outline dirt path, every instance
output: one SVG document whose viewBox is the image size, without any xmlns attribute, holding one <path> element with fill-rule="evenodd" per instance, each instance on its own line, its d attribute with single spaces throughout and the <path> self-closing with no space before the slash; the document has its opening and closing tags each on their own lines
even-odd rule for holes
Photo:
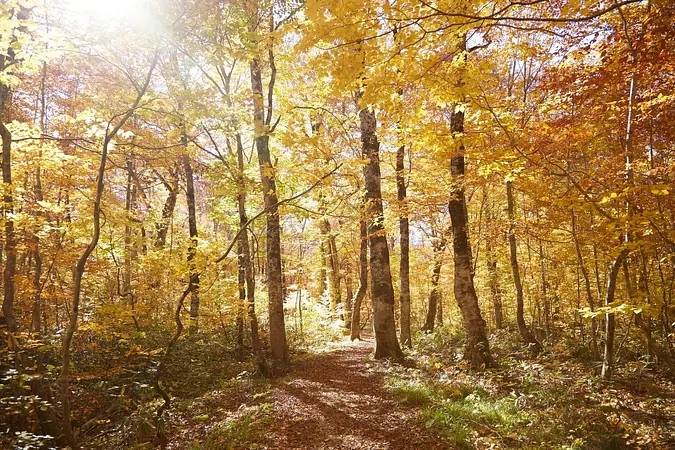
<svg viewBox="0 0 675 450">
<path fill-rule="evenodd" d="M 419 449 L 447 449 L 448 445 L 429 433 L 419 419 L 419 410 L 402 406 L 395 401 L 392 395 L 386 388 L 382 371 L 367 364 L 367 360 L 372 350 L 372 340 L 368 339 L 340 350 L 296 363 L 293 372 L 286 378 L 274 383 L 271 397 L 274 405 L 270 427 L 265 433 L 270 437 L 268 449 L 384 449 L 388 450 Z"/>
</svg>

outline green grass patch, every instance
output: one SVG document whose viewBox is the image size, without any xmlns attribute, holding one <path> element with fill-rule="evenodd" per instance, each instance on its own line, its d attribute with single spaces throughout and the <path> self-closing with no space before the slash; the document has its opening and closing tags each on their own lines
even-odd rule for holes
<svg viewBox="0 0 675 450">
<path fill-rule="evenodd" d="M 432 401 L 432 397 L 436 394 L 433 388 L 427 384 L 420 382 L 412 381 L 414 382 L 394 382 L 392 385 L 392 390 L 397 398 L 405 404 L 413 406 L 423 406 L 428 404 Z"/>
<path fill-rule="evenodd" d="M 424 413 L 426 427 L 434 429 L 440 434 L 446 437 L 455 446 L 459 448 L 473 448 L 472 437 L 474 429 L 482 435 L 493 434 L 500 438 L 515 431 L 529 422 L 529 416 L 517 406 L 514 398 L 508 397 L 496 399 L 484 398 L 478 395 L 473 394 L 461 399 L 446 399 L 429 407 L 425 408 Z"/>
<path fill-rule="evenodd" d="M 201 443 L 196 443 L 192 446 L 192 450 L 213 450 L 236 449 L 245 448 L 249 449 L 256 448 L 256 443 L 261 441 L 264 437 L 264 430 L 271 420 L 269 414 L 272 408 L 272 404 L 268 403 L 264 403 L 250 408 L 247 412 L 235 418 L 226 421 L 216 426 L 204 439 Z"/>
</svg>

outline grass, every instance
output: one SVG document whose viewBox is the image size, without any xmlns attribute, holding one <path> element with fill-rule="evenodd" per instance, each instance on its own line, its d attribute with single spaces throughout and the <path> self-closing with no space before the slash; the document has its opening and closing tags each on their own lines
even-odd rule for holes
<svg viewBox="0 0 675 450">
<path fill-rule="evenodd" d="M 424 417 L 426 427 L 434 430 L 448 439 L 453 446 L 459 448 L 473 448 L 474 429 L 480 429 L 481 433 L 491 435 L 503 440 L 529 422 L 529 415 L 517 406 L 514 398 L 505 397 L 497 399 L 483 398 L 473 394 L 464 398 L 458 399 L 446 399 L 424 409 Z"/>
<path fill-rule="evenodd" d="M 421 406 L 426 405 L 431 402 L 432 396 L 435 394 L 432 388 L 426 384 L 421 382 L 414 382 L 408 383 L 391 380 L 390 384 L 393 392 L 398 399 L 404 403 L 411 406 Z"/>
<path fill-rule="evenodd" d="M 269 416 L 272 406 L 269 402 L 249 408 L 242 414 L 234 418 L 225 421 L 219 424 L 204 438 L 202 442 L 193 444 L 192 450 L 217 450 L 247 448 L 247 449 L 256 448 L 256 443 L 264 438 L 264 430 L 271 420 Z"/>
</svg>

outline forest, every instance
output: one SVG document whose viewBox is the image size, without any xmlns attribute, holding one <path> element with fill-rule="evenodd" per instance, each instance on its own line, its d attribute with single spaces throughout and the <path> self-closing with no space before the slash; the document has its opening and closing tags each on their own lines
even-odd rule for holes
<svg viewBox="0 0 675 450">
<path fill-rule="evenodd" d="M 0 136 L 2 144 L 0 372 L 0 448 L 13 449 L 664 449 L 675 447 L 675 4 L 670 0 L 29 0 L 0 0 Z"/>
</svg>

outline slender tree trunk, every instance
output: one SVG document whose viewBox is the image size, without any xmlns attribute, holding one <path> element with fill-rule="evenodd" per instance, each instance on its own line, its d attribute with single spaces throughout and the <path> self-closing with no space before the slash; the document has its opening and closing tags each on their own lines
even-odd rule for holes
<svg viewBox="0 0 675 450">
<path fill-rule="evenodd" d="M 400 257 L 400 273 L 399 277 L 400 283 L 400 325 L 401 329 L 400 334 L 402 345 L 412 348 L 411 329 L 411 306 L 410 285 L 409 262 L 409 229 L 408 208 L 406 186 L 404 171 L 405 145 L 401 145 L 397 150 L 396 167 L 397 198 L 399 203 L 399 221 L 400 243 L 401 256 Z"/>
<path fill-rule="evenodd" d="M 610 381 L 614 367 L 614 349 L 615 327 L 615 316 L 613 312 L 606 313 L 605 327 L 605 342 L 603 362 L 601 373 L 601 379 Z M 628 254 L 629 249 L 623 249 L 619 254 L 612 264 L 608 279 L 605 300 L 605 306 L 609 307 L 614 300 L 616 285 L 616 281 L 618 276 L 619 270 Z"/>
<path fill-rule="evenodd" d="M 62 365 L 60 376 L 60 390 L 62 406 L 62 431 L 65 440 L 73 450 L 79 449 L 71 424 L 70 385 L 71 343 L 78 324 L 79 310 L 83 278 L 88 258 L 97 246 L 99 240 L 101 227 L 101 201 L 104 188 L 104 180 L 109 144 L 137 108 L 149 85 L 151 77 L 158 60 L 159 54 L 156 54 L 143 84 L 133 105 L 106 136 L 103 143 L 100 163 L 98 171 L 93 210 L 93 231 L 91 241 L 77 262 L 74 274 L 73 289 L 73 298 L 68 326 L 64 334 L 63 343 Z"/>
<path fill-rule="evenodd" d="M 429 302 L 426 319 L 422 330 L 426 332 L 433 332 L 436 321 L 436 316 L 439 311 L 440 292 L 439 283 L 443 262 L 444 251 L 446 246 L 446 242 L 445 238 L 441 238 L 439 242 L 433 242 L 433 257 L 434 263 L 431 280 L 431 289 L 429 295 Z"/>
<path fill-rule="evenodd" d="M 377 120 L 374 112 L 363 107 L 359 113 L 363 155 L 367 160 L 367 165 L 363 168 L 366 194 L 366 215 L 368 222 L 368 236 L 370 252 L 371 298 L 373 310 L 373 317 L 376 341 L 375 358 L 401 358 L 403 355 L 397 338 L 394 309 L 394 293 L 390 267 L 389 249 L 383 222 L 384 218 L 381 190 L 381 180 L 379 150 L 379 143 L 376 133 Z"/>
<path fill-rule="evenodd" d="M 353 290 L 352 269 L 351 262 L 347 262 L 345 269 L 345 283 L 346 287 L 345 308 L 345 327 L 347 330 L 351 330 L 351 326 L 353 310 L 353 302 L 354 294 Z"/>
<path fill-rule="evenodd" d="M 593 312 L 595 309 L 595 303 L 592 294 L 589 274 L 584 262 L 581 246 L 578 239 L 576 228 L 576 220 L 574 212 L 571 213 L 572 225 L 572 236 L 574 241 L 578 264 L 584 279 L 585 292 L 590 311 Z M 599 352 L 597 334 L 597 320 L 594 315 L 591 319 L 591 343 L 592 355 L 594 359 L 599 358 Z"/>
<path fill-rule="evenodd" d="M 548 292 L 549 284 L 546 275 L 546 265 L 544 255 L 543 243 L 541 239 L 538 239 L 540 268 L 542 291 L 542 297 L 545 327 L 547 339 L 550 339 L 552 328 L 551 305 Z"/>
<path fill-rule="evenodd" d="M 327 277 L 328 273 L 327 268 L 327 254 L 326 249 L 323 237 L 319 245 L 320 265 L 318 279 L 319 279 L 318 294 L 318 298 L 321 298 L 324 294 L 327 288 Z"/>
<path fill-rule="evenodd" d="M 38 333 L 42 332 L 42 317 L 43 313 L 41 292 L 42 294 L 42 287 L 41 283 L 43 259 L 40 250 L 40 241 L 39 237 L 36 233 L 33 237 L 34 245 L 35 272 L 33 278 L 33 284 L 34 294 L 31 327 L 32 331 Z M 40 129 L 43 136 L 46 132 L 46 86 L 47 66 L 44 62 L 42 66 L 40 100 Z M 35 184 L 34 189 L 35 199 L 38 203 L 44 201 L 40 162 L 42 157 L 42 147 L 45 140 L 41 137 L 39 145 L 40 146 L 38 162 L 35 175 Z"/>
<path fill-rule="evenodd" d="M 360 339 L 361 325 L 361 307 L 363 299 L 365 298 L 368 286 L 368 236 L 367 225 L 364 214 L 360 222 L 360 230 L 359 237 L 360 241 L 359 262 L 359 284 L 353 300 L 353 309 L 351 325 L 351 340 Z"/>
<path fill-rule="evenodd" d="M 328 250 L 324 252 L 323 266 L 326 272 L 328 283 L 328 287 L 330 298 L 330 307 L 333 318 L 335 318 L 338 306 L 341 302 L 341 289 L 339 275 L 337 248 L 333 234 L 331 224 L 325 216 L 319 221 L 319 225 L 322 238 L 322 247 Z"/>
<path fill-rule="evenodd" d="M 508 237 L 510 249 L 510 258 L 516 292 L 517 308 L 517 323 L 520 334 L 527 345 L 531 347 L 532 353 L 536 356 L 541 350 L 541 345 L 527 327 L 524 317 L 524 304 L 523 291 L 517 257 L 517 247 L 514 226 L 514 202 L 514 198 L 512 190 L 512 182 L 507 180 L 506 185 L 508 206 L 507 206 L 509 221 L 510 221 Z"/>
<path fill-rule="evenodd" d="M 199 274 L 196 267 L 196 257 L 198 241 L 198 235 L 196 213 L 196 203 L 194 187 L 194 177 L 189 155 L 185 153 L 182 158 L 183 169 L 186 177 L 186 197 L 188 209 L 188 220 L 190 240 L 187 259 L 189 275 L 189 283 L 191 287 L 191 294 L 189 332 L 192 333 L 196 332 L 198 328 L 199 304 L 199 285 L 200 283 Z M 187 152 L 187 137 L 183 129 L 182 140 L 184 148 Z"/>
<path fill-rule="evenodd" d="M 166 244 L 167 235 L 176 205 L 178 192 L 178 176 L 172 172 L 172 177 L 171 184 L 165 183 L 164 185 L 168 191 L 167 197 L 163 206 L 161 220 L 156 225 L 156 237 L 154 245 L 157 248 L 163 248 Z"/>
<path fill-rule="evenodd" d="M 486 325 L 480 310 L 473 280 L 472 259 L 468 236 L 468 218 L 466 212 L 466 202 L 464 184 L 465 162 L 465 149 L 461 139 L 464 132 L 464 111 L 456 106 L 451 117 L 451 132 L 456 133 L 460 140 L 459 147 L 451 159 L 451 171 L 453 186 L 448 207 L 452 224 L 454 270 L 454 294 L 463 318 L 465 329 L 467 333 L 467 344 L 465 357 L 473 368 L 490 367 L 495 366 L 495 362 L 490 352 L 486 331 Z M 462 49 L 467 48 L 463 44 Z"/>
<path fill-rule="evenodd" d="M 288 360 L 288 349 L 287 345 L 284 318 L 284 305 L 281 260 L 280 221 L 278 207 L 278 198 L 276 184 L 276 172 L 271 160 L 269 145 L 269 131 L 271 116 L 271 105 L 268 105 L 268 119 L 265 118 L 265 110 L 263 102 L 262 77 L 260 60 L 256 57 L 251 60 L 250 66 L 254 113 L 255 141 L 258 156 L 264 201 L 267 214 L 266 218 L 267 232 L 267 279 L 270 333 L 270 344 L 272 352 L 272 357 L 277 365 L 284 366 Z"/>
<path fill-rule="evenodd" d="M 4 188 L 3 199 L 4 241 L 4 254 L 5 258 L 3 276 L 3 312 L 8 331 L 12 333 L 18 330 L 14 309 L 15 295 L 15 280 L 17 255 L 14 225 L 14 213 L 11 154 L 12 135 L 5 123 L 9 106 L 10 89 L 0 82 L 0 136 L 2 140 L 2 179 Z M 10 63 L 13 59 L 13 52 L 10 48 L 10 56 L 0 56 L 0 72 L 4 70 L 6 58 Z"/>
<path fill-rule="evenodd" d="M 238 267 L 238 289 L 239 301 L 237 305 L 236 317 L 237 337 L 236 357 L 239 362 L 244 361 L 244 313 L 246 306 L 246 276 L 243 247 L 241 239 L 238 239 L 237 245 Z"/>
<path fill-rule="evenodd" d="M 259 335 L 259 328 L 258 321 L 255 309 L 255 278 L 253 268 L 253 264 L 250 249 L 248 231 L 246 227 L 248 220 L 246 209 L 246 182 L 244 172 L 244 162 L 243 147 L 241 136 L 237 133 L 237 174 L 235 178 L 237 185 L 237 200 L 240 228 L 244 228 L 239 237 L 246 286 L 247 309 L 251 333 L 251 338 L 252 350 L 257 362 L 258 368 L 264 376 L 268 374 L 268 369 Z"/>
<path fill-rule="evenodd" d="M 493 305 L 493 314 L 495 322 L 495 327 L 498 329 L 503 329 L 503 316 L 502 299 L 499 284 L 499 278 L 497 270 L 497 262 L 492 241 L 493 237 L 492 228 L 492 222 L 494 218 L 492 215 L 491 207 L 488 208 L 488 217 L 486 218 L 487 226 L 486 225 L 487 230 L 485 242 L 486 244 L 486 262 L 488 273 L 488 279 Z"/>
<path fill-rule="evenodd" d="M 125 236 L 125 249 L 124 285 L 123 287 L 124 293 L 129 299 L 130 313 L 136 330 L 141 331 L 136 313 L 136 298 L 135 294 L 132 290 L 132 274 L 133 262 L 137 257 L 137 252 L 133 228 L 131 224 L 134 218 L 137 196 L 137 188 L 133 180 L 133 163 L 130 157 L 127 161 L 127 170 L 128 174 L 125 205 L 126 213 Z"/>
</svg>

